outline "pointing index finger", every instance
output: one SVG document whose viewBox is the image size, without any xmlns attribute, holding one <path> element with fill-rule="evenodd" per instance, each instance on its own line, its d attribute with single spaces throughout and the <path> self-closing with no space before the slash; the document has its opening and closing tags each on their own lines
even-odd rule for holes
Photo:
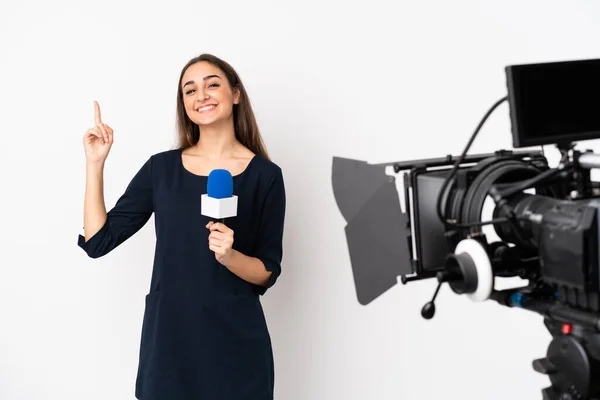
<svg viewBox="0 0 600 400">
<path fill-rule="evenodd" d="M 102 124 L 101 116 L 100 107 L 97 101 L 94 101 L 95 115 L 95 125 L 99 125 Z"/>
</svg>

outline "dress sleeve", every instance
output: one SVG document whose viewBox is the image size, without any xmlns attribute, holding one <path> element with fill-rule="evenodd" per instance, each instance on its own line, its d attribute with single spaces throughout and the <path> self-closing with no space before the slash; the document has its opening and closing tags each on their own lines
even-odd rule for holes
<svg viewBox="0 0 600 400">
<path fill-rule="evenodd" d="M 114 207 L 108 212 L 106 221 L 99 231 L 86 241 L 83 235 L 78 235 L 78 245 L 92 258 L 97 258 L 105 255 L 117 247 L 132 236 L 144 226 L 150 218 L 154 209 L 152 175 L 152 164 L 153 160 L 151 156 L 141 168 L 130 182 L 125 191 L 117 201 Z"/>
<path fill-rule="evenodd" d="M 268 186 L 261 214 L 257 237 L 256 253 L 254 256 L 262 261 L 267 270 L 271 272 L 270 278 L 265 286 L 257 286 L 257 290 L 260 295 L 264 295 L 267 289 L 274 285 L 281 272 L 281 263 L 283 255 L 283 238 L 286 203 L 286 197 L 283 176 L 279 169 Z"/>
</svg>

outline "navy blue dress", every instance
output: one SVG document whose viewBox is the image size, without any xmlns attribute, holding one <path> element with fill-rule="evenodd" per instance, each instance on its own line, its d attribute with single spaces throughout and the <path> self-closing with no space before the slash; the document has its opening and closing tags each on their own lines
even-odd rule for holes
<svg viewBox="0 0 600 400">
<path fill-rule="evenodd" d="M 282 241 L 286 200 L 282 171 L 276 164 L 258 155 L 254 156 L 245 170 L 234 178 L 234 194 L 238 196 L 238 216 L 226 219 L 224 223 L 234 231 L 233 248 L 248 256 L 259 258 L 272 274 L 266 287 L 252 284 L 238 277 L 217 261 L 214 254 L 208 247 L 209 230 L 205 227 L 210 219 L 201 214 L 201 195 L 206 193 L 207 177 L 196 175 L 184 168 L 180 150 L 169 150 L 151 156 L 137 173 L 108 215 L 105 225 L 86 242 L 81 234 L 77 243 L 92 258 L 104 256 L 129 238 L 145 225 L 153 212 L 155 216 L 156 246 L 150 290 L 146 297 L 135 394 L 141 400 L 273 400 L 274 364 L 270 337 L 259 298 L 276 280 L 281 273 Z"/>
</svg>

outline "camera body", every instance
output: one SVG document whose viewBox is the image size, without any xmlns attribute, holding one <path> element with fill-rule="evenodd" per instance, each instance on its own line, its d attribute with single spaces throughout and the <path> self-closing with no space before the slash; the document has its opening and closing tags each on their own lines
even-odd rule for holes
<svg viewBox="0 0 600 400">
<path fill-rule="evenodd" d="M 395 170 L 410 169 L 403 174 L 405 202 L 412 226 L 409 240 L 414 243 L 414 251 L 409 250 L 412 274 L 404 275 L 403 282 L 437 277 L 448 283 L 457 294 L 472 294 L 478 287 L 465 282 L 469 273 L 473 278 L 480 271 L 465 265 L 455 253 L 457 246 L 465 239 L 476 240 L 485 251 L 490 265 L 489 275 L 495 279 L 501 277 L 519 277 L 530 281 L 527 292 L 583 311 L 600 312 L 600 236 L 598 184 L 590 179 L 589 165 L 582 166 L 577 160 L 593 153 L 564 150 L 560 169 L 552 170 L 542 152 L 520 152 L 506 151 L 466 157 L 458 166 L 453 183 L 448 188 L 441 207 L 444 220 L 440 220 L 435 204 L 455 162 L 453 157 L 430 160 L 419 160 L 395 165 Z M 485 205 L 495 191 L 522 185 L 523 181 L 530 184 L 506 196 L 497 196 L 490 222 L 482 219 Z M 491 226 L 499 241 L 490 241 L 484 229 L 486 225 Z M 492 293 L 488 290 L 485 296 L 475 296 L 478 301 L 490 299 Z M 534 193 L 523 193 L 529 189 Z"/>
</svg>

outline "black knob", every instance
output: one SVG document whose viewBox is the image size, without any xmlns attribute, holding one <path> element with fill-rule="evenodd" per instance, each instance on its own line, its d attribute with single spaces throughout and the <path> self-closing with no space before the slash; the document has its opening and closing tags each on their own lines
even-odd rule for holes
<svg viewBox="0 0 600 400">
<path fill-rule="evenodd" d="M 423 307 L 421 311 L 421 314 L 424 319 L 430 319 L 434 316 L 435 312 L 435 306 L 434 302 L 427 302 Z"/>
<path fill-rule="evenodd" d="M 421 311 L 421 314 L 424 319 L 429 319 L 433 318 L 434 315 L 436 310 L 434 302 L 438 294 L 443 281 L 439 281 L 436 290 L 432 299 L 432 300 L 424 305 Z"/>
</svg>

